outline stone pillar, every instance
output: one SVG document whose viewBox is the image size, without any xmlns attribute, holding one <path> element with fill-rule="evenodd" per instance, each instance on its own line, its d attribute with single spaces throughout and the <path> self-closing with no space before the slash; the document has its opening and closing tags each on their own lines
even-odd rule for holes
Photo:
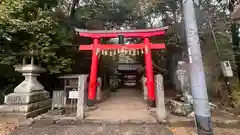
<svg viewBox="0 0 240 135">
<path fill-rule="evenodd" d="M 164 120 L 166 117 L 166 112 L 164 96 L 164 89 L 163 76 L 160 74 L 156 75 L 155 76 L 155 84 L 156 100 L 156 111 L 157 117 L 159 121 L 164 121 Z"/>
<path fill-rule="evenodd" d="M 85 115 L 85 113 L 84 115 L 87 99 L 87 94 L 88 94 L 87 90 L 88 86 L 87 88 L 88 85 L 87 80 L 88 75 L 80 75 L 78 78 L 78 94 L 77 109 L 77 117 L 80 119 L 84 119 Z"/>
<path fill-rule="evenodd" d="M 97 79 L 97 85 L 98 83 L 97 88 L 96 99 L 97 101 L 101 101 L 102 99 L 102 80 L 99 76 Z"/>
<path fill-rule="evenodd" d="M 144 99 L 146 102 L 148 100 L 148 96 L 146 95 L 148 95 L 147 90 L 146 81 L 146 77 L 143 76 L 142 79 L 142 86 Z"/>
<path fill-rule="evenodd" d="M 32 63 L 33 64 L 22 65 L 24 66 L 19 66 L 14 70 L 21 72 L 22 74 L 25 78 L 25 80 L 17 86 L 14 90 L 14 92 L 6 96 L 5 97 L 5 104 L 0 106 L 0 111 L 1 113 L 17 115 L 23 116 L 24 118 L 33 117 L 34 117 L 49 110 L 51 107 L 51 101 L 50 96 L 48 92 L 44 90 L 44 88 L 37 80 L 37 76 L 41 75 L 39 74 L 45 72 L 45 69 L 35 65 Z"/>
</svg>

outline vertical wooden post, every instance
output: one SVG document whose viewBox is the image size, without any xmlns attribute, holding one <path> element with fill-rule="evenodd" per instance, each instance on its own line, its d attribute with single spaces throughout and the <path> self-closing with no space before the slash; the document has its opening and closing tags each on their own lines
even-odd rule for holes
<svg viewBox="0 0 240 135">
<path fill-rule="evenodd" d="M 99 40 L 98 38 L 94 38 L 93 41 L 93 46 L 92 55 L 91 66 L 90 79 L 89 83 L 88 98 L 88 106 L 92 106 L 94 105 L 95 97 L 96 99 L 96 94 L 97 78 L 98 62 L 99 45 Z"/>
<path fill-rule="evenodd" d="M 148 37 L 146 37 L 144 38 L 145 50 L 145 57 L 146 73 L 146 77 L 147 79 L 146 84 L 147 82 L 148 95 L 149 105 L 154 106 L 155 102 L 156 97 L 155 99 L 154 83 L 153 70 L 152 64 L 152 60 L 151 49 L 149 49 L 150 47 L 150 41 Z"/>
</svg>

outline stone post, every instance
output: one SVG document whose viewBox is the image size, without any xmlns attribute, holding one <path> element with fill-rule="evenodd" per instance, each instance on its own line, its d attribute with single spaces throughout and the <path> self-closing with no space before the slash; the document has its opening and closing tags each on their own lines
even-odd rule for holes
<svg viewBox="0 0 240 135">
<path fill-rule="evenodd" d="M 156 76 L 155 74 L 155 84 L 156 100 L 156 111 L 157 117 L 159 121 L 164 121 L 166 117 L 166 113 L 165 102 L 164 92 L 163 77 L 161 74 L 157 74 Z"/>
<path fill-rule="evenodd" d="M 1 113 L 18 115 L 23 116 L 26 118 L 30 117 L 34 117 L 49 110 L 51 107 L 51 101 L 50 96 L 48 92 L 44 90 L 44 88 L 37 80 L 37 76 L 41 75 L 39 74 L 45 72 L 45 69 L 40 67 L 33 64 L 33 59 L 31 63 L 32 64 L 29 64 L 21 66 L 17 66 L 14 70 L 21 72 L 22 74 L 25 78 L 25 80 L 17 86 L 14 90 L 14 92 L 6 96 L 5 97 L 5 104 L 0 106 L 0 111 Z"/>
<path fill-rule="evenodd" d="M 142 79 L 142 86 L 144 99 L 146 102 L 148 99 L 148 97 L 147 94 L 148 96 L 147 92 L 146 79 L 147 78 L 143 76 Z"/>
<path fill-rule="evenodd" d="M 85 104 L 87 100 L 87 94 L 88 94 L 87 90 L 88 82 L 87 84 L 87 79 L 88 75 L 80 75 L 78 78 L 78 94 L 77 109 L 77 117 L 82 120 L 83 120 L 85 116 L 84 111 L 85 113 L 85 108 L 86 104 Z"/>
<path fill-rule="evenodd" d="M 96 99 L 97 101 L 101 101 L 102 99 L 102 80 L 99 76 L 97 79 L 97 85 L 98 83 L 97 88 Z"/>
</svg>

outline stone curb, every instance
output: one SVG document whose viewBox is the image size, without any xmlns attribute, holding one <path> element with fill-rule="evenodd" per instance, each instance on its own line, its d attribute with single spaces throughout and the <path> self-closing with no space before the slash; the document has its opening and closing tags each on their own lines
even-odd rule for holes
<svg viewBox="0 0 240 135">
<path fill-rule="evenodd" d="M 52 116 L 43 115 L 33 119 L 31 118 L 26 120 L 21 123 L 20 122 L 20 126 L 40 126 L 59 125 L 70 125 L 89 124 L 135 124 L 139 125 L 144 124 L 160 124 L 172 126 L 189 126 L 191 127 L 195 125 L 194 119 L 176 120 L 171 120 L 167 118 L 163 121 L 158 121 L 157 119 L 154 123 L 154 121 L 150 121 L 132 120 L 105 120 L 91 119 L 87 119 L 81 120 L 75 117 L 59 116 L 52 117 Z M 219 127 L 234 128 L 240 128 L 240 120 L 225 120 L 227 121 L 219 120 L 212 120 L 213 124 L 213 126 Z"/>
<path fill-rule="evenodd" d="M 81 120 L 74 117 L 64 117 L 60 118 L 48 117 L 42 117 L 42 118 L 34 120 L 32 119 L 28 119 L 20 124 L 20 126 L 37 126 L 37 127 L 41 126 L 58 125 L 71 125 L 88 124 L 122 124 L 134 124 L 138 125 L 147 124 L 159 124 L 156 120 L 156 122 L 145 121 L 137 120 L 127 120 L 117 121 L 119 120 L 114 121 L 102 120 L 89 119 Z"/>
<path fill-rule="evenodd" d="M 117 121 L 111 120 L 97 120 L 93 119 L 89 120 L 87 119 L 82 122 L 87 123 L 97 123 L 102 124 L 100 123 L 113 124 L 135 124 L 139 125 L 144 124 L 157 124 L 157 121 L 153 122 L 154 121 L 149 121 L 135 120 L 120 120 L 122 121 L 116 120 Z"/>
<path fill-rule="evenodd" d="M 65 119 L 60 119 L 56 120 L 55 124 L 58 125 L 70 125 L 85 124 L 94 124 L 92 123 L 97 124 L 135 124 L 139 125 L 144 124 L 157 124 L 157 120 L 156 122 L 142 121 L 138 120 L 140 121 L 136 120 L 121 120 L 123 121 L 115 120 L 117 121 L 111 120 L 104 120 L 90 119 L 80 120 L 76 118 L 75 119 L 73 118 L 68 119 L 64 118 Z"/>
</svg>

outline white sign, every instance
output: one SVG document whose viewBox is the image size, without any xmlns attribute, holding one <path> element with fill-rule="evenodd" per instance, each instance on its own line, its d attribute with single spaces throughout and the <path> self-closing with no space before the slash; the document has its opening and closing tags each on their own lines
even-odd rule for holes
<svg viewBox="0 0 240 135">
<path fill-rule="evenodd" d="M 78 97 L 78 91 L 69 91 L 69 99 L 77 99 Z"/>
<path fill-rule="evenodd" d="M 233 76 L 233 72 L 231 67 L 231 63 L 228 61 L 221 61 L 221 66 L 223 73 L 224 76 L 227 77 L 232 77 Z"/>
</svg>

